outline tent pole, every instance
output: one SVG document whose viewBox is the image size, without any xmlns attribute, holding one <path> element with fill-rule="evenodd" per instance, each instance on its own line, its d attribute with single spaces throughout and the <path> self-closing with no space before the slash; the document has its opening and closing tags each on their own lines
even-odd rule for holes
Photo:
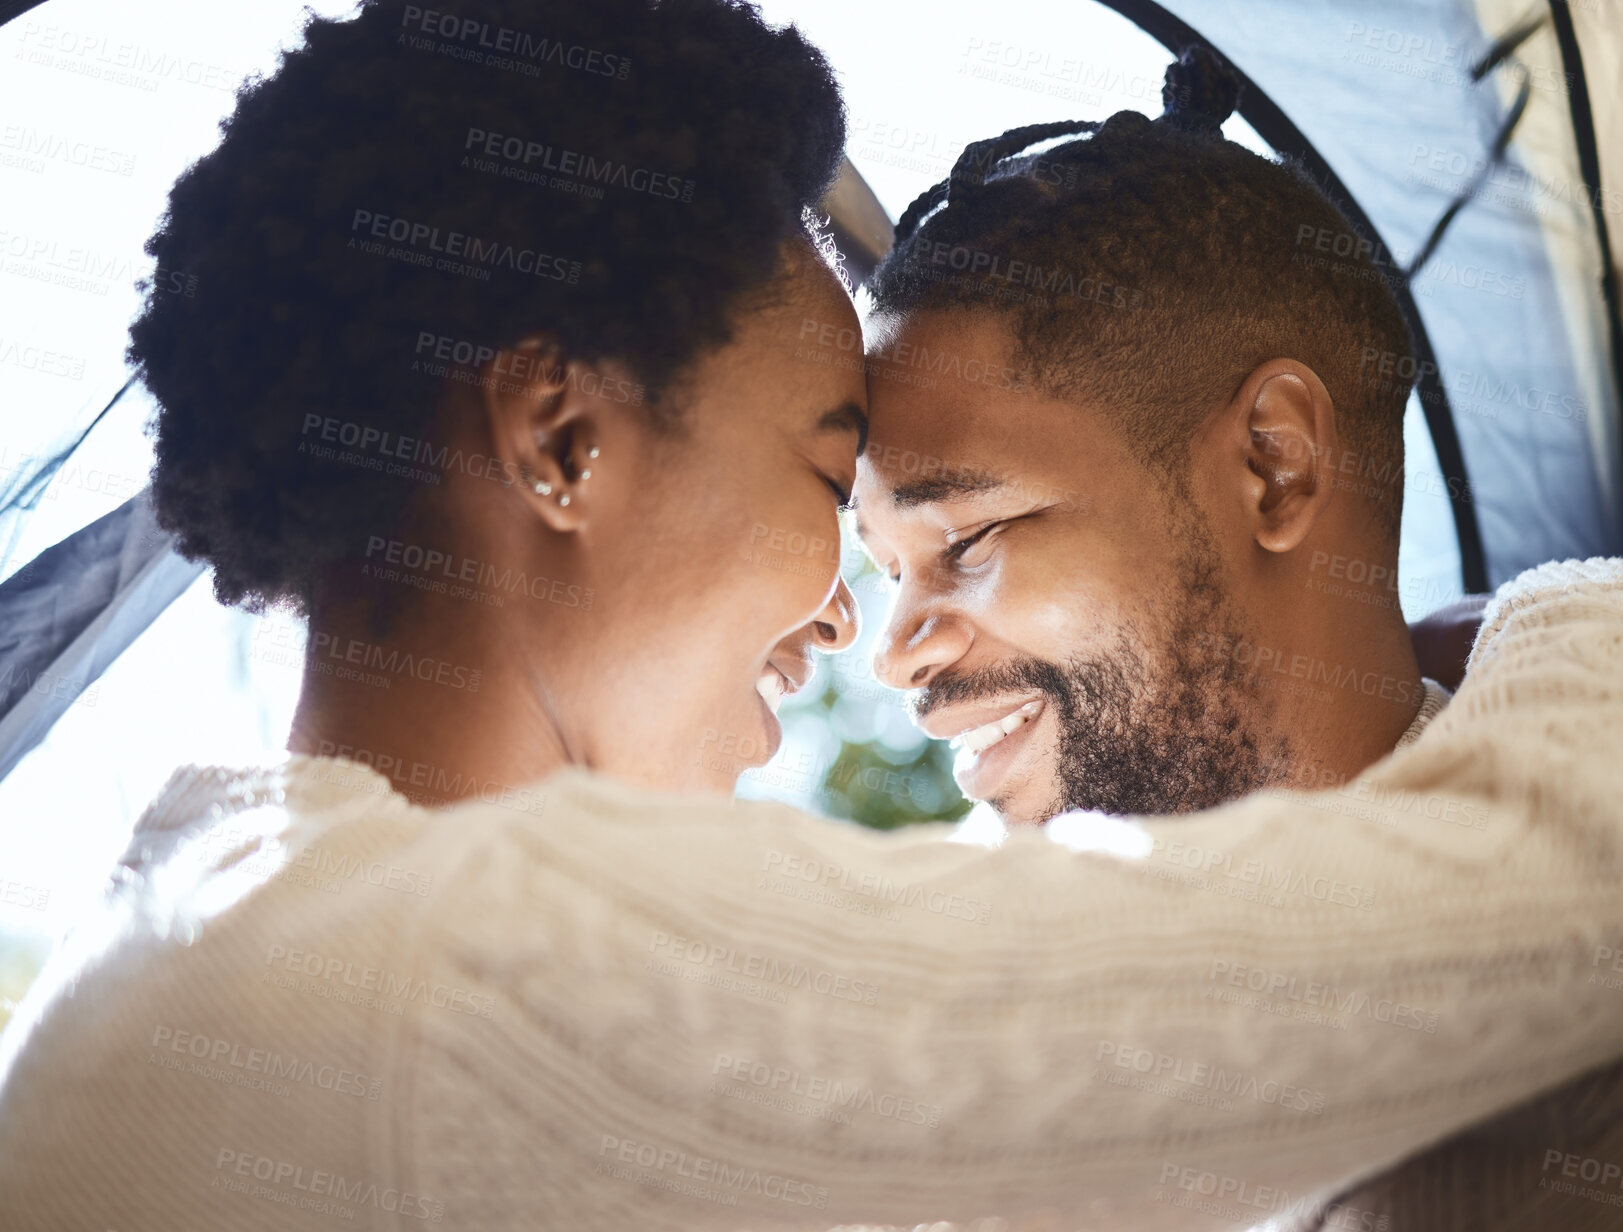
<svg viewBox="0 0 1623 1232">
<path fill-rule="evenodd" d="M 1607 314 L 1615 392 L 1623 399 L 1623 317 L 1620 313 L 1618 277 L 1603 202 L 1597 139 L 1586 76 L 1576 34 L 1567 0 L 1549 0 L 1553 25 L 1567 78 L 1569 104 L 1580 169 L 1592 211 L 1601 264 L 1601 288 Z"/>
</svg>

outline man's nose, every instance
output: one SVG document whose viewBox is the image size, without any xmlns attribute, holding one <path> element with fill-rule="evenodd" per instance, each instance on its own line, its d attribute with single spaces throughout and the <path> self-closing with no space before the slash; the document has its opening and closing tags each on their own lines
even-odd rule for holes
<svg viewBox="0 0 1623 1232">
<path fill-rule="evenodd" d="M 829 601 L 812 623 L 813 645 L 817 650 L 830 654 L 844 651 L 854 644 L 860 632 L 860 609 L 843 576 L 840 577 Z"/>
<path fill-rule="evenodd" d="M 876 645 L 873 667 L 876 678 L 890 687 L 905 691 L 925 687 L 941 669 L 958 660 L 968 648 L 971 639 L 966 623 L 952 612 L 913 604 L 900 594 Z"/>
</svg>

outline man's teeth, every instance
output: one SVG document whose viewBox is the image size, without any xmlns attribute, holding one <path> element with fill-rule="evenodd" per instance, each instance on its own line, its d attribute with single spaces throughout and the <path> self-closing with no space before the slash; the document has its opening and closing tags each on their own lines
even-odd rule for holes
<svg viewBox="0 0 1623 1232">
<path fill-rule="evenodd" d="M 774 671 L 758 679 L 756 689 L 774 715 L 778 713 L 785 691 L 782 677 Z"/>
<path fill-rule="evenodd" d="M 960 749 L 973 756 L 996 744 L 1034 717 L 1041 708 L 1041 702 L 1035 701 L 1026 704 L 1007 716 L 962 733 L 951 742 L 951 747 Z"/>
</svg>

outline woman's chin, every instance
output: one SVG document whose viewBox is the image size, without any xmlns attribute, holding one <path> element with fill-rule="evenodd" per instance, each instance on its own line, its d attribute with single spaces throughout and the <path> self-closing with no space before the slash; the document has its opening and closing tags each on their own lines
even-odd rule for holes
<svg viewBox="0 0 1623 1232">
<path fill-rule="evenodd" d="M 764 753 L 758 760 L 751 762 L 751 766 L 763 766 L 776 755 L 782 745 L 783 731 L 781 721 L 766 699 L 758 694 L 757 699 L 759 712 L 761 716 L 765 740 Z"/>
</svg>

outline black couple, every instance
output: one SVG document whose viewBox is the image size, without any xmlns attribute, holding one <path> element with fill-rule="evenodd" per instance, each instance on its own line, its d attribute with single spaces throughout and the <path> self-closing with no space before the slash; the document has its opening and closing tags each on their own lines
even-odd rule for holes
<svg viewBox="0 0 1623 1232">
<path fill-rule="evenodd" d="M 1033 126 L 977 143 L 902 217 L 861 319 L 814 212 L 839 168 L 846 123 L 835 75 L 814 47 L 732 0 L 467 0 L 454 12 L 373 0 L 342 21 L 313 17 L 274 75 L 244 87 L 218 146 L 179 178 L 149 255 L 198 276 L 196 297 L 148 295 L 128 356 L 159 405 L 151 499 L 185 554 L 208 561 L 221 602 L 298 611 L 312 634 L 286 761 L 273 767 L 181 767 L 141 819 L 98 924 L 53 959 L 0 1041 L 0 1181 L 26 1226 L 303 1227 L 315 1203 L 482 1227 L 800 1228 L 998 1218 L 1000 1227 L 1197 1227 L 1205 1181 L 1251 1196 L 1245 1221 L 1303 1216 L 1431 1143 L 1623 1054 L 1623 1030 L 1584 963 L 1623 940 L 1615 760 L 1595 755 L 1623 667 L 1610 649 L 1623 596 L 1605 561 L 1529 575 L 1490 604 L 1458 703 L 1422 669 L 1395 599 L 1408 329 L 1378 270 L 1297 260 L 1301 236 L 1345 235 L 1350 225 L 1301 174 L 1222 140 L 1236 81 L 1213 55 L 1188 52 L 1169 72 L 1166 114 Z M 950 842 L 936 827 L 888 836 L 729 795 L 779 744 L 778 704 L 857 637 L 858 610 L 832 551 L 763 559 L 762 543 L 837 544 L 842 510 L 895 591 L 874 667 L 931 735 L 958 742 L 957 781 L 1015 825 L 999 847 Z M 1272 988 L 1354 990 L 1340 1027 L 1252 1003 L 1251 976 Z M 601 193 L 567 192 L 524 171 L 533 148 L 600 169 Z M 831 903 L 782 871 L 816 866 L 895 895 Z M 1393 812 L 1373 821 L 1345 807 L 1344 785 L 1371 782 Z M 368 874 L 316 894 L 298 865 Z M 1558 776 L 1520 757 L 1532 745 L 1563 750 Z M 1145 859 L 1182 844 L 1199 867 Z"/>
<path fill-rule="evenodd" d="M 407 676 L 384 697 L 365 676 L 309 678 L 290 748 L 374 759 L 391 768 L 452 764 L 462 785 L 531 782 L 559 764 L 582 763 L 650 786 L 725 790 L 778 747 L 777 703 L 811 679 L 815 653 L 845 650 L 857 633 L 857 608 L 830 551 L 780 559 L 761 544 L 837 544 L 841 505 L 896 594 L 874 668 L 930 735 L 956 741 L 959 785 L 1012 822 L 1039 822 L 1065 810 L 1157 815 L 1209 808 L 1266 787 L 1337 787 L 1389 752 L 1448 696 L 1424 680 L 1396 598 L 1406 384 L 1367 356 L 1408 356 L 1411 339 L 1390 290 L 1367 259 L 1336 267 L 1300 260 L 1300 234 L 1348 236 L 1352 227 L 1302 175 L 1221 138 L 1236 87 L 1213 56 L 1174 65 L 1167 115 L 1035 126 L 971 145 L 947 179 L 908 208 L 862 321 L 815 231 L 717 237 L 715 259 L 734 271 L 738 293 L 667 225 L 641 242 L 676 247 L 663 267 L 641 248 L 583 263 L 582 282 L 536 275 L 509 307 L 483 282 L 456 289 L 494 322 L 556 298 L 558 322 L 488 346 L 434 347 L 483 357 L 448 380 L 434 417 L 384 427 L 500 463 L 425 486 L 281 447 L 316 416 L 284 422 L 237 402 L 257 431 L 238 438 L 241 488 L 217 498 L 221 409 L 211 397 L 168 414 L 157 495 L 225 521 L 182 525 L 183 542 L 211 544 L 221 598 L 299 596 L 327 643 L 382 648 L 481 669 L 482 691 L 458 694 Z M 277 390 L 304 379 L 333 424 L 404 414 L 407 397 L 357 383 L 423 381 L 399 362 L 362 374 L 326 332 L 308 367 L 279 366 Z M 602 204 L 526 198 L 563 252 L 602 251 L 600 228 L 642 212 L 701 226 L 703 208 L 652 198 Z M 402 293 L 387 319 L 345 326 L 373 354 L 402 354 L 402 338 L 488 341 L 491 327 Z M 547 600 L 482 606 L 454 582 L 463 575 L 543 579 Z M 732 172 L 768 194 L 794 174 L 808 198 L 827 178 L 819 164 Z M 836 111 L 781 144 L 824 160 L 838 150 Z M 167 327 L 162 305 L 135 330 L 137 357 L 153 352 Z M 395 216 L 367 210 L 360 229 L 388 235 Z M 514 194 L 469 172 L 458 191 Z M 838 343 L 868 334 L 865 365 Z M 380 282 L 407 279 L 380 256 Z M 314 297 L 299 320 L 329 311 Z"/>
</svg>

